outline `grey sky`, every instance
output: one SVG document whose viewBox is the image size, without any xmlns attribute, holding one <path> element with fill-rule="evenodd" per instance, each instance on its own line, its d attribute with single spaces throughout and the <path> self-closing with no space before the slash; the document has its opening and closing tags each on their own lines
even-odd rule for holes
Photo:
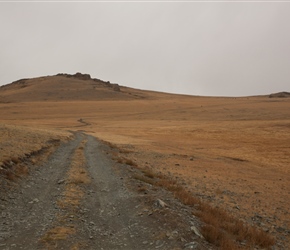
<svg viewBox="0 0 290 250">
<path fill-rule="evenodd" d="M 0 2 L 0 28 L 1 32 L 0 47 L 0 86 L 19 79 L 61 73 L 73 73 L 77 72 L 88 73 L 93 77 L 137 88 L 196 95 L 212 95 L 235 96 L 265 94 L 282 91 L 290 91 L 290 2 L 228 2 L 204 3 L 194 2 L 190 3 L 170 2 L 146 3 L 142 2 L 102 3 L 98 2 L 60 3 L 45 3 L 41 2 L 27 3 L 16 3 Z"/>
</svg>

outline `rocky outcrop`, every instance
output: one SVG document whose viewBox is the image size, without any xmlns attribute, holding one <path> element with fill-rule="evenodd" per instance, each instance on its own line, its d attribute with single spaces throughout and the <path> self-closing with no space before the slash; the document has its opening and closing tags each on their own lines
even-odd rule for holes
<svg viewBox="0 0 290 250">
<path fill-rule="evenodd" d="M 81 80 L 91 80 L 91 76 L 88 74 L 84 74 L 77 72 L 79 73 L 77 73 L 74 75 L 72 76 L 74 77 Z"/>
<path fill-rule="evenodd" d="M 76 78 L 82 80 L 91 80 L 91 76 L 88 74 L 83 74 L 79 72 L 77 72 L 77 73 L 73 75 L 64 73 L 57 74 L 57 76 L 62 76 L 70 78 Z"/>
<path fill-rule="evenodd" d="M 83 74 L 79 72 L 75 73 L 77 74 L 70 75 L 72 74 L 60 73 L 56 75 L 58 76 L 62 76 L 70 78 L 75 78 L 81 80 L 91 80 L 95 82 L 100 83 L 107 87 L 111 88 L 115 91 L 119 92 L 121 91 L 120 86 L 116 83 L 110 83 L 110 81 L 106 81 L 108 82 L 95 78 L 90 78 L 92 77 L 88 74 Z"/>
<path fill-rule="evenodd" d="M 121 90 L 120 91 L 120 86 L 118 84 L 114 83 L 107 82 L 106 85 L 107 87 L 111 88 L 115 91 L 120 92 Z"/>
</svg>

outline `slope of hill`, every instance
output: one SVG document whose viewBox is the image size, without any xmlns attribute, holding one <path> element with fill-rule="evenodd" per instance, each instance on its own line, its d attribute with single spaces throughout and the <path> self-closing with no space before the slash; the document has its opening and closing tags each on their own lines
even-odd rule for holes
<svg viewBox="0 0 290 250">
<path fill-rule="evenodd" d="M 65 101 L 94 100 L 111 100 L 115 99 L 122 100 L 145 98 L 147 96 L 140 92 L 138 93 L 133 93 L 126 88 L 122 88 L 118 84 L 114 84 L 97 79 L 91 78 L 89 74 L 77 73 L 73 75 L 67 74 L 60 74 L 53 76 L 42 77 L 27 79 L 22 79 L 0 87 L 0 102 L 4 103 L 13 102 L 24 102 L 47 101 Z"/>
<path fill-rule="evenodd" d="M 290 93 L 288 92 L 287 92 L 283 91 L 285 92 L 280 92 L 271 94 L 270 93 L 269 98 L 287 98 L 288 97 L 289 98 L 290 97 Z"/>
</svg>

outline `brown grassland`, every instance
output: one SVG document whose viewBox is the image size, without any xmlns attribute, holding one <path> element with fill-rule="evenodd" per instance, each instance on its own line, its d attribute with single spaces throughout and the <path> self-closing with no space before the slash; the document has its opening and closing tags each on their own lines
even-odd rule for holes
<svg viewBox="0 0 290 250">
<path fill-rule="evenodd" d="M 192 193 L 198 198 L 214 207 L 218 206 L 229 214 L 250 225 L 254 225 L 281 239 L 289 249 L 290 215 L 290 167 L 290 98 L 270 98 L 266 96 L 232 98 L 220 97 L 203 97 L 169 94 L 137 90 L 124 87 L 117 93 L 104 87 L 90 89 L 90 81 L 74 80 L 58 77 L 32 79 L 26 87 L 0 90 L 0 133 L 1 138 L 0 151 L 1 161 L 14 156 L 20 156 L 29 151 L 35 150 L 51 138 L 65 138 L 69 135 L 67 131 L 80 130 L 116 145 L 120 150 L 120 162 L 132 161 L 138 166 L 174 180 L 184 191 Z M 67 93 L 66 89 L 70 89 L 71 80 L 76 91 L 80 88 L 80 97 Z M 42 93 L 38 91 L 37 84 L 41 84 Z M 88 92 L 96 91 L 96 97 L 92 93 L 86 98 Z M 57 87 L 60 79 L 62 91 Z M 54 91 L 58 92 L 58 97 L 54 99 Z M 46 82 L 53 82 L 49 88 Z M 215 229 L 208 227 L 207 232 Z M 149 171 L 146 178 L 150 178 Z"/>
</svg>

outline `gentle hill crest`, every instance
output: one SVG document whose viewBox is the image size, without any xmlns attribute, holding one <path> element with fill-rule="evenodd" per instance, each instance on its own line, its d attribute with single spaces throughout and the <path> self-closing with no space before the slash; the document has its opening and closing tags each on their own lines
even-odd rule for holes
<svg viewBox="0 0 290 250">
<path fill-rule="evenodd" d="M 120 100 L 126 100 L 144 98 L 146 97 L 140 93 L 132 94 L 125 86 L 124 88 L 115 83 L 108 82 L 99 79 L 93 78 L 88 74 L 77 73 L 73 75 L 64 73 L 61 73 L 56 75 L 26 79 L 21 79 L 0 87 L 0 102 L 4 103 L 7 102 L 20 102 L 43 101 L 66 101 L 89 100 L 111 100 L 115 99 Z"/>
<path fill-rule="evenodd" d="M 287 98 L 288 97 L 289 99 L 290 95 L 290 92 L 287 92 L 283 91 L 285 92 L 280 92 L 271 94 L 270 93 L 269 98 Z"/>
<path fill-rule="evenodd" d="M 27 102 L 58 101 L 87 101 L 110 100 L 120 100 L 153 99 L 171 98 L 184 97 L 182 98 L 202 97 L 206 96 L 199 96 L 176 94 L 145 90 L 138 89 L 122 86 L 116 83 L 112 83 L 91 77 L 90 74 L 83 74 L 79 72 L 75 74 L 60 73 L 56 75 L 22 79 L 18 80 L 6 85 L 0 86 L 0 103 Z M 257 97 L 282 98 L 290 97 L 290 92 L 280 92 L 268 95 L 256 96 Z"/>
</svg>

